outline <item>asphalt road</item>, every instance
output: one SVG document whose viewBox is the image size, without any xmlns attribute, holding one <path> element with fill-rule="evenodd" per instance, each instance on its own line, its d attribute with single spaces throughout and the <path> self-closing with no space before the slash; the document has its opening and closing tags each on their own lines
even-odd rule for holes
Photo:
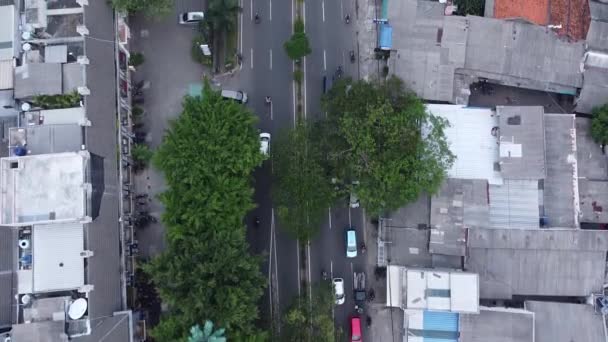
<svg viewBox="0 0 608 342">
<path fill-rule="evenodd" d="M 328 210 L 327 218 L 320 229 L 320 233 L 304 251 L 299 251 L 298 243 L 275 224 L 270 190 L 272 182 L 272 160 L 268 160 L 254 173 L 255 187 L 254 200 L 257 206 L 248 217 L 248 238 L 252 252 L 264 256 L 263 271 L 271 284 L 261 304 L 261 320 L 267 324 L 270 319 L 280 320 L 282 311 L 286 309 L 298 293 L 307 293 L 310 287 L 301 287 L 298 280 L 299 257 L 311 258 L 307 271 L 314 282 L 320 282 L 321 269 L 345 279 L 346 303 L 335 308 L 336 323 L 348 334 L 348 317 L 355 311 L 352 296 L 352 271 L 361 269 L 364 256 L 348 260 L 345 255 L 344 229 L 351 224 L 356 227 L 359 241 L 364 237 L 361 209 L 348 209 L 346 199 Z M 215 83 L 224 89 L 243 90 L 249 94 L 248 106 L 259 116 L 259 129 L 276 136 L 279 131 L 293 126 L 295 119 L 293 76 L 293 64 L 284 53 L 283 44 L 291 36 L 295 1 L 261 0 L 242 0 L 243 11 L 239 19 L 239 47 L 243 58 L 241 68 L 233 74 L 216 77 Z M 136 79 L 149 81 L 150 87 L 145 90 L 149 145 L 155 147 L 159 144 L 168 119 L 173 118 L 178 114 L 182 98 L 191 84 L 200 83 L 200 76 L 209 72 L 190 59 L 190 43 L 196 28 L 176 24 L 176 14 L 159 21 L 152 21 L 139 18 L 132 23 L 135 49 L 144 53 L 147 61 L 136 71 Z M 305 60 L 305 109 L 308 121 L 322 117 L 320 106 L 323 76 L 332 77 L 338 65 L 343 66 L 346 76 L 357 77 L 357 63 L 349 63 L 348 52 L 357 48 L 353 26 L 344 23 L 344 16 L 349 12 L 353 21 L 354 0 L 317 1 L 305 3 L 304 20 L 313 51 Z M 147 246 L 146 255 L 154 255 L 163 248 L 163 228 L 155 226 L 140 234 L 141 246 Z M 165 188 L 161 176 L 153 170 L 139 177 L 140 192 L 147 188 L 153 195 Z M 206 6 L 198 0 L 176 0 L 174 12 L 205 10 Z M 260 216 L 261 224 L 257 229 L 253 223 L 254 216 Z M 264 100 L 265 96 L 272 96 L 272 106 L 268 106 Z M 262 22 L 255 24 L 253 18 L 258 12 Z M 159 203 L 153 204 L 160 211 Z"/>
<path fill-rule="evenodd" d="M 324 269 L 334 277 L 341 277 L 345 279 L 346 302 L 335 308 L 335 321 L 348 335 L 349 327 L 348 318 L 354 313 L 353 288 L 353 271 L 363 270 L 364 256 L 359 252 L 358 258 L 346 259 L 344 229 L 352 224 L 357 230 L 358 240 L 362 242 L 364 225 L 361 209 L 349 209 L 345 199 L 334 208 L 328 208 L 328 214 L 319 234 L 304 251 L 300 251 L 297 242 L 281 230 L 274 217 L 270 191 L 272 182 L 272 161 L 268 160 L 255 174 L 255 192 L 254 199 L 258 206 L 250 215 L 248 236 L 253 252 L 266 255 L 263 270 L 268 276 L 270 286 L 263 301 L 262 314 L 266 322 L 272 315 L 276 320 L 282 317 L 276 310 L 285 310 L 297 294 L 310 292 L 310 287 L 301 287 L 298 281 L 299 257 L 306 257 L 311 259 L 307 271 L 315 284 L 321 280 L 321 273 Z M 294 11 L 294 1 L 242 0 L 242 18 L 240 18 L 242 65 L 235 78 L 227 83 L 247 92 L 250 100 L 247 106 L 260 116 L 259 128 L 276 136 L 281 130 L 294 126 L 295 116 L 293 78 L 293 63 L 287 58 L 282 45 L 291 36 Z M 305 79 L 304 83 L 305 113 L 307 121 L 323 117 L 320 105 L 323 75 L 331 79 L 339 65 L 343 67 L 346 76 L 358 78 L 358 62 L 351 63 L 349 56 L 351 50 L 357 53 L 356 36 L 353 26 L 345 23 L 344 18 L 348 13 L 355 21 L 355 0 L 319 1 L 304 4 L 304 21 L 313 51 L 305 60 Z M 252 221 L 255 216 L 260 217 L 261 223 L 257 229 Z M 265 103 L 265 96 L 272 96 L 272 107 Z M 257 12 L 262 21 L 255 25 L 254 18 Z"/>
</svg>

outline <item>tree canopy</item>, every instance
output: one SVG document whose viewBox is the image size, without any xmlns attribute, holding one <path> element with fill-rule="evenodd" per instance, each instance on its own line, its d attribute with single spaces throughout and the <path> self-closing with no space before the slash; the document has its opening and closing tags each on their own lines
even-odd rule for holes
<svg viewBox="0 0 608 342">
<path fill-rule="evenodd" d="M 454 156 L 450 151 L 443 131 L 448 122 L 427 112 L 422 101 L 406 89 L 400 79 L 393 77 L 382 83 L 346 80 L 336 83 L 323 100 L 323 107 L 329 117 L 317 125 L 316 141 L 320 144 L 319 150 L 326 151 L 324 163 L 329 174 L 336 178 L 345 192 L 355 191 L 361 203 L 370 213 L 378 215 L 385 211 L 393 210 L 415 199 L 423 192 L 433 193 L 438 189 L 446 175 L 446 170 L 453 164 Z"/>
<path fill-rule="evenodd" d="M 168 15 L 171 11 L 173 7 L 173 0 L 111 0 L 112 6 L 116 9 L 120 11 L 125 11 L 130 13 L 141 12 L 150 17 L 162 17 Z"/>
<path fill-rule="evenodd" d="M 317 230 L 331 202 L 332 196 L 332 190 L 325 176 L 323 168 L 320 163 L 322 154 L 317 145 L 311 143 L 311 128 L 304 122 L 299 122 L 294 129 L 284 132 L 275 139 L 273 151 L 275 182 L 273 190 L 273 197 L 277 210 L 278 217 L 284 227 L 296 237 L 304 241 L 312 237 Z"/>
<path fill-rule="evenodd" d="M 146 266 L 164 303 L 170 305 L 169 313 L 161 317 L 161 323 L 153 329 L 152 334 L 157 341 L 184 341 L 191 327 L 207 319 L 226 329 L 230 336 L 255 334 L 253 323 L 258 317 L 257 303 L 263 292 L 265 281 L 260 272 L 260 259 L 250 256 L 245 238 L 244 215 L 254 206 L 252 202 L 251 171 L 262 162 L 257 131 L 254 126 L 256 119 L 245 107 L 232 101 L 224 101 L 218 93 L 211 91 L 207 83 L 202 97 L 186 97 L 183 103 L 183 112 L 170 126 L 152 161 L 165 177 L 168 189 L 159 197 L 166 208 L 162 220 L 166 228 L 167 248 Z"/>
<path fill-rule="evenodd" d="M 333 283 L 324 281 L 314 287 L 310 300 L 307 293 L 295 298 L 294 302 L 289 309 L 283 316 L 283 320 L 282 341 L 301 342 L 315 341 L 332 342 L 341 340 L 341 330 L 336 330 L 334 326 L 334 322 L 332 314 L 332 309 L 334 305 Z"/>
<path fill-rule="evenodd" d="M 592 112 L 593 117 L 591 124 L 591 136 L 595 141 L 603 146 L 608 144 L 608 104 L 593 109 Z"/>
<path fill-rule="evenodd" d="M 290 39 L 284 43 L 284 48 L 286 52 L 290 59 L 294 60 L 298 60 L 312 52 L 308 38 L 304 30 L 304 24 L 301 18 L 298 17 L 294 23 L 294 32 Z"/>
<path fill-rule="evenodd" d="M 206 14 L 211 26 L 216 32 L 231 31 L 236 29 L 237 15 L 240 10 L 240 8 L 237 0 L 211 0 Z"/>
</svg>

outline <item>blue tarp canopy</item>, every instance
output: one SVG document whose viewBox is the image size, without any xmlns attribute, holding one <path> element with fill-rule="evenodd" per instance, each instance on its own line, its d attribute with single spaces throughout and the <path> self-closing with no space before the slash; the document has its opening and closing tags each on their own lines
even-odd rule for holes
<svg viewBox="0 0 608 342">
<path fill-rule="evenodd" d="M 388 24 L 384 23 L 385 24 L 380 24 L 380 31 L 379 48 L 383 50 L 391 50 L 392 48 L 392 31 L 393 31 L 392 27 Z"/>
</svg>

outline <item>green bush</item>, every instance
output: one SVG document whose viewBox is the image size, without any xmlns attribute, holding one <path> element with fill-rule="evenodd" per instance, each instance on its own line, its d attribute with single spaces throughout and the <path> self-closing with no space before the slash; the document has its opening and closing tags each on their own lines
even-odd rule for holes
<svg viewBox="0 0 608 342">
<path fill-rule="evenodd" d="M 284 48 L 290 59 L 294 60 L 298 60 L 312 52 L 308 38 L 304 31 L 296 31 L 289 40 L 284 43 Z"/>
<path fill-rule="evenodd" d="M 145 59 L 143 54 L 135 52 L 136 53 L 131 53 L 130 57 L 129 58 L 129 65 L 135 67 L 136 67 L 144 63 Z"/>
<path fill-rule="evenodd" d="M 293 77 L 295 81 L 299 84 L 302 82 L 303 78 L 303 74 L 302 70 L 298 69 L 293 72 Z"/>
<path fill-rule="evenodd" d="M 56 109 L 77 107 L 80 105 L 81 95 L 76 91 L 67 94 L 47 95 L 39 95 L 34 97 L 32 101 L 33 105 L 44 109 Z"/>
<path fill-rule="evenodd" d="M 468 15 L 484 16 L 485 0 L 455 0 L 454 3 L 457 7 L 457 14 L 465 16 Z"/>
</svg>

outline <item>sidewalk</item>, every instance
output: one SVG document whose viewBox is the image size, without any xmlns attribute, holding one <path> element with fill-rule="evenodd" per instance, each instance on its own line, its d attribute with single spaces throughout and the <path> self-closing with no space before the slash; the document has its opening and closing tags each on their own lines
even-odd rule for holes
<svg viewBox="0 0 608 342">
<path fill-rule="evenodd" d="M 375 59 L 375 54 L 374 50 L 377 46 L 377 35 L 375 19 L 377 14 L 380 17 L 382 0 L 357 0 L 357 7 L 355 23 L 357 27 L 357 40 L 359 59 L 359 73 L 360 79 L 367 80 L 373 79 L 378 77 L 380 72 L 379 65 L 379 61 Z"/>
</svg>

